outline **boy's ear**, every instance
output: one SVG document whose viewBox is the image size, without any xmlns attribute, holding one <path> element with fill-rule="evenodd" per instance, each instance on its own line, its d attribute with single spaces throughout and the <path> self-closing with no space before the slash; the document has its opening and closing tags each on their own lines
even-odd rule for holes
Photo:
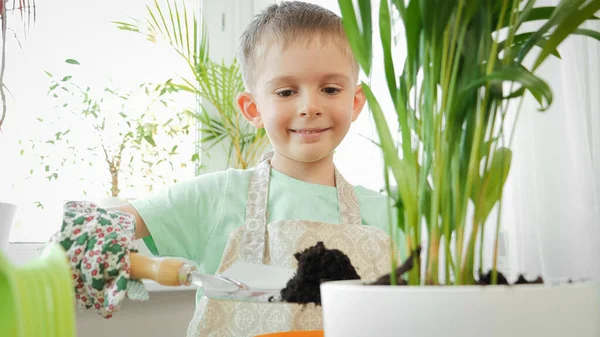
<svg viewBox="0 0 600 337">
<path fill-rule="evenodd" d="M 247 92 L 243 92 L 238 94 L 236 98 L 236 102 L 238 107 L 245 119 L 249 121 L 254 127 L 259 128 L 264 127 L 262 119 L 255 102 L 251 93 Z"/>
<path fill-rule="evenodd" d="M 356 86 L 353 103 L 353 111 L 352 120 L 353 122 L 357 119 L 361 112 L 363 108 L 366 101 L 366 97 L 361 84 L 360 86 L 360 84 Z"/>
</svg>

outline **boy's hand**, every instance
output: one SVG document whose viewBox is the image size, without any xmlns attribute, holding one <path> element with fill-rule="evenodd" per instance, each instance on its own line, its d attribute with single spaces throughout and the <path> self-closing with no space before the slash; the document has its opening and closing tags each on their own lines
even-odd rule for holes
<svg viewBox="0 0 600 337">
<path fill-rule="evenodd" d="M 141 239 L 150 235 L 145 223 L 138 212 L 130 203 L 111 208 L 109 209 L 112 210 L 118 211 L 130 214 L 134 216 L 136 225 L 135 234 L 135 239 Z"/>
<path fill-rule="evenodd" d="M 94 308 L 103 318 L 111 318 L 114 313 L 118 311 L 125 297 L 136 300 L 147 300 L 147 292 L 143 284 L 138 280 L 130 279 L 131 274 L 129 253 L 138 251 L 135 243 L 134 224 L 134 215 L 116 210 L 108 210 L 98 207 L 95 203 L 86 201 L 68 201 L 63 208 L 63 219 L 61 229 L 50 238 L 50 242 L 57 242 L 64 248 L 66 256 L 70 263 L 77 308 L 82 309 Z"/>
</svg>

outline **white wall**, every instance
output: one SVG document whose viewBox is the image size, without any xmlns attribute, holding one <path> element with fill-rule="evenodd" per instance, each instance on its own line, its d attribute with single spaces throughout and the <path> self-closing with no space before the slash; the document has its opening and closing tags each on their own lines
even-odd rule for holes
<svg viewBox="0 0 600 337">
<path fill-rule="evenodd" d="M 196 290 L 192 287 L 180 288 L 185 290 L 165 290 L 155 283 L 147 286 L 149 293 L 149 301 L 139 302 L 128 299 L 124 301 L 119 311 L 111 319 L 104 319 L 92 309 L 84 311 L 77 311 L 77 337 L 102 337 L 107 336 L 107 330 L 112 337 L 118 337 L 123 336 L 127 337 L 180 336 L 185 336 L 188 325 L 194 313 Z M 136 240 L 141 254 L 151 256 L 150 252 L 143 245 L 143 240 Z"/>
<path fill-rule="evenodd" d="M 110 319 L 104 319 L 91 309 L 77 313 L 77 337 L 103 337 L 107 336 L 116 337 L 123 337 L 185 336 L 187 328 L 194 311 L 194 305 L 195 291 L 185 291 L 151 292 L 149 301 L 140 303 L 129 300 L 125 301 L 119 311 Z"/>
</svg>

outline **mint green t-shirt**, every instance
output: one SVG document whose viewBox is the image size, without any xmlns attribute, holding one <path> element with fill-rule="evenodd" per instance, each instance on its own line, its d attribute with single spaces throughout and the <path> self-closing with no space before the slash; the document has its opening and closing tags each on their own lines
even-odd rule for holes
<svg viewBox="0 0 600 337">
<path fill-rule="evenodd" d="M 238 227 L 244 225 L 248 187 L 253 170 L 228 169 L 224 171 L 202 175 L 174 185 L 144 199 L 132 201 L 133 206 L 144 220 L 151 235 L 143 240 L 154 255 L 181 257 L 196 262 L 201 272 L 213 274 L 217 270 L 230 233 Z M 339 224 L 337 192 L 335 187 L 308 183 L 295 179 L 271 168 L 268 203 L 269 222 L 284 220 L 308 220 Z M 380 228 L 389 233 L 388 208 L 392 200 L 384 195 L 356 185 L 355 191 L 359 203 L 363 224 Z M 394 208 L 390 208 L 394 220 Z"/>
</svg>

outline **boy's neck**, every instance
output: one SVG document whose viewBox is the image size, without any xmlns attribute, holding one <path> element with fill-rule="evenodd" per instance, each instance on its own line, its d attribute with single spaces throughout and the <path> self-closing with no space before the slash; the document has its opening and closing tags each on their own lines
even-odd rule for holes
<svg viewBox="0 0 600 337">
<path fill-rule="evenodd" d="M 281 155 L 276 152 L 270 162 L 272 168 L 295 179 L 309 183 L 335 187 L 335 171 L 333 161 L 333 153 L 324 158 L 316 162 L 304 163 L 296 161 Z"/>
</svg>

